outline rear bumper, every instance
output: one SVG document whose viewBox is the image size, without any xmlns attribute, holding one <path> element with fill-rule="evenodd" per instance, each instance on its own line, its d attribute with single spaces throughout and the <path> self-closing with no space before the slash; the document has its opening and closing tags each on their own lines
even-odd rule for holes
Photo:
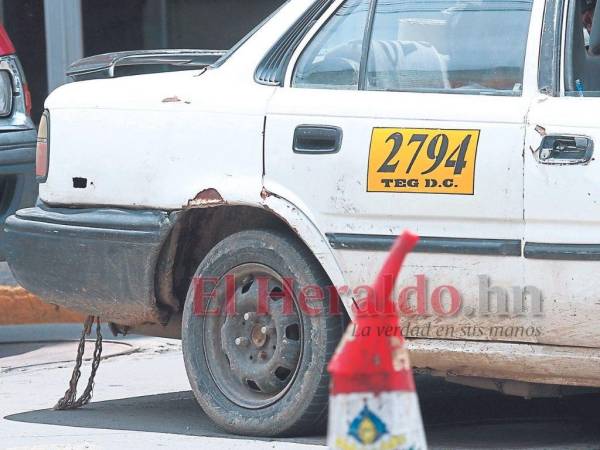
<svg viewBox="0 0 600 450">
<path fill-rule="evenodd" d="M 5 249 L 9 265 L 17 280 L 21 285 L 47 302 L 126 325 L 161 321 L 160 313 L 156 306 L 155 289 L 155 270 L 162 245 L 171 228 L 171 216 L 168 212 L 107 209 L 68 209 L 50 208 L 43 206 L 22 210 L 7 219 L 5 227 Z"/>
<path fill-rule="evenodd" d="M 18 131 L 0 131 L 0 261 L 4 260 L 5 256 L 2 251 L 2 243 L 4 239 L 2 228 L 6 218 L 13 214 L 19 209 L 30 207 L 34 205 L 38 194 L 38 188 L 35 178 L 35 156 L 36 134 L 34 129 Z"/>
</svg>

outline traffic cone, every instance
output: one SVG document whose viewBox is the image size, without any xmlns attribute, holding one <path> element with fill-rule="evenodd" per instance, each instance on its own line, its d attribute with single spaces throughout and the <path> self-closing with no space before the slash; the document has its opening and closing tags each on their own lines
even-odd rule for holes
<svg viewBox="0 0 600 450">
<path fill-rule="evenodd" d="M 349 326 L 328 368 L 332 377 L 330 397 L 328 443 L 331 450 L 426 450 L 427 446 L 412 370 L 401 330 L 400 320 L 391 298 L 394 285 L 405 257 L 415 246 L 419 237 L 406 231 L 395 243 L 373 287 L 373 295 L 369 298 L 366 306 L 358 309 L 355 323 Z"/>
</svg>

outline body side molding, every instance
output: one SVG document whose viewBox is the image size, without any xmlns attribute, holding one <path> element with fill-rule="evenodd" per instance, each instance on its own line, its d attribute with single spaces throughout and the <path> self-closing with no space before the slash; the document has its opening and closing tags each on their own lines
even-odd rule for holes
<svg viewBox="0 0 600 450">
<path fill-rule="evenodd" d="M 435 237 L 422 237 L 414 252 L 419 253 L 440 253 L 470 255 L 513 256 L 522 256 L 521 240 L 495 239 L 482 239 Z M 333 249 L 379 251 L 388 251 L 395 240 L 397 236 L 349 234 L 326 234 Z"/>
</svg>

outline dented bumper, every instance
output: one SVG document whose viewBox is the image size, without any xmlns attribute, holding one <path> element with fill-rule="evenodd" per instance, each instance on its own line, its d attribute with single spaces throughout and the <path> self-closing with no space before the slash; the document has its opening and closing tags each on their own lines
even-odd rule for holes
<svg viewBox="0 0 600 450">
<path fill-rule="evenodd" d="M 0 261 L 3 261 L 5 256 L 2 251 L 2 243 L 4 239 L 2 228 L 4 221 L 18 209 L 33 206 L 37 197 L 37 184 L 35 180 L 35 151 L 36 133 L 34 129 L 29 130 L 9 131 L 0 132 Z"/>
<path fill-rule="evenodd" d="M 21 285 L 47 302 L 123 324 L 134 324 L 159 320 L 159 312 L 156 306 L 155 291 L 155 269 L 161 247 L 171 227 L 171 218 L 168 212 L 107 209 L 69 209 L 51 208 L 41 205 L 35 208 L 21 210 L 7 219 L 5 227 L 5 248 L 8 262 L 17 280 Z"/>
</svg>

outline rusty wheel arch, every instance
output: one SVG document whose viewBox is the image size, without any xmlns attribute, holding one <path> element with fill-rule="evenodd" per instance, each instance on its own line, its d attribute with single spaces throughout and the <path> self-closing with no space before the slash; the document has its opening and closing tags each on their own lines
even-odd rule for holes
<svg viewBox="0 0 600 450">
<path fill-rule="evenodd" d="M 280 217 L 268 209 L 254 206 L 232 205 L 226 203 L 210 202 L 212 205 L 199 205 L 191 203 L 187 208 L 177 213 L 175 223 L 161 250 L 157 265 L 155 279 L 155 288 L 158 307 L 171 315 L 181 313 L 191 279 L 198 265 L 216 244 L 228 236 L 237 232 L 250 229 L 263 228 L 283 231 L 293 236 L 306 246 L 296 230 Z M 319 261 L 313 255 L 315 263 L 322 267 Z"/>
</svg>

